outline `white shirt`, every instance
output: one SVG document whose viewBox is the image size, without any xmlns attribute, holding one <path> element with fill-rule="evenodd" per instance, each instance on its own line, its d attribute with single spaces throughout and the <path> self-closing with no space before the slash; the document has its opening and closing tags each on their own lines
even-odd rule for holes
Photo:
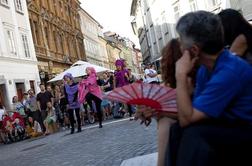
<svg viewBox="0 0 252 166">
<path fill-rule="evenodd" d="M 157 74 L 157 72 L 153 69 L 145 69 L 146 81 L 148 83 L 154 82 L 154 81 L 158 82 L 158 77 L 157 76 L 153 77 L 148 76 L 148 74 Z"/>
<path fill-rule="evenodd" d="M 43 132 L 42 131 L 40 124 L 36 121 L 34 121 L 34 131 L 39 133 Z"/>
</svg>

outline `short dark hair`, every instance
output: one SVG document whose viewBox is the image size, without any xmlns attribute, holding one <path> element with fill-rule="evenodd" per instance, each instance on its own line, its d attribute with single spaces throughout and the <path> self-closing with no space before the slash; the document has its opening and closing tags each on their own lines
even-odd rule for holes
<svg viewBox="0 0 252 166">
<path fill-rule="evenodd" d="M 177 24 L 176 29 L 183 43 L 187 40 L 187 47 L 191 47 L 194 44 L 198 45 L 204 53 L 211 54 L 216 54 L 224 48 L 224 34 L 222 24 L 220 18 L 216 15 L 212 13 L 205 11 L 198 11 L 196 12 L 191 12 L 181 17 Z"/>
<path fill-rule="evenodd" d="M 45 86 L 45 84 L 44 83 L 40 83 L 39 87 L 40 86 L 43 86 L 41 85 Z"/>
</svg>

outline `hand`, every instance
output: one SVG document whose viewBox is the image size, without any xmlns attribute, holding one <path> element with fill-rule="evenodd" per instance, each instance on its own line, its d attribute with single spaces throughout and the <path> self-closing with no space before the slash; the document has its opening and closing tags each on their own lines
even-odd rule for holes
<svg viewBox="0 0 252 166">
<path fill-rule="evenodd" d="M 144 124 L 147 126 L 149 126 L 152 120 L 151 119 L 152 117 L 156 115 L 156 111 L 153 109 L 149 107 L 143 106 L 137 106 L 137 110 L 135 114 L 135 120 L 136 120 L 140 119 L 141 121 L 141 123 L 140 124 L 146 123 Z"/>
<path fill-rule="evenodd" d="M 185 50 L 182 57 L 176 62 L 176 78 L 179 78 L 181 76 L 186 76 L 190 73 L 194 66 L 196 61 L 198 58 L 199 57 L 194 57 L 192 60 L 191 57 L 190 52 L 187 50 Z"/>
</svg>

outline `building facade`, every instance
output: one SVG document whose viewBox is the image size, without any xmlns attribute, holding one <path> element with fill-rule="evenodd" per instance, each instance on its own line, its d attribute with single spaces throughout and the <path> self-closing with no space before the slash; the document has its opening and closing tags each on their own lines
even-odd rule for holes
<svg viewBox="0 0 252 166">
<path fill-rule="evenodd" d="M 24 92 L 28 91 L 31 88 L 38 92 L 38 86 L 40 82 L 38 71 L 36 55 L 35 53 L 31 31 L 29 23 L 29 18 L 26 4 L 26 0 L 1 0 L 0 3 L 0 103 L 4 105 L 7 109 L 11 109 L 12 99 L 13 96 L 18 96 L 19 100 L 21 100 Z"/>
<path fill-rule="evenodd" d="M 31 28 L 36 54 L 38 61 L 38 65 L 41 78 L 43 82 L 46 82 L 56 74 L 62 72 L 72 64 L 78 60 L 86 60 L 83 39 L 83 35 L 81 31 L 80 22 L 79 9 L 80 11 L 80 4 L 79 0 L 27 0 Z"/>
<path fill-rule="evenodd" d="M 127 68 L 129 68 L 133 71 L 132 72 L 139 74 L 139 70 L 138 69 L 140 64 L 136 64 L 141 60 L 136 60 L 141 58 L 138 57 L 142 55 L 138 53 L 136 53 L 135 44 L 130 40 L 128 38 L 122 37 L 114 32 L 110 32 L 110 31 L 104 33 L 104 37 L 107 42 L 107 50 L 108 54 L 109 62 L 110 69 L 115 69 L 115 65 L 114 64 L 117 59 L 124 59 L 126 62 Z"/>
<path fill-rule="evenodd" d="M 106 40 L 103 35 L 102 33 L 101 35 L 99 35 L 100 50 L 101 58 L 102 56 L 103 67 L 110 69 L 109 60 L 108 52 L 107 47 L 108 47 L 107 44 L 108 44 Z"/>
<path fill-rule="evenodd" d="M 241 11 L 245 18 L 251 22 L 252 20 L 252 1 L 250 0 L 230 0 L 230 7 L 235 9 Z"/>
<path fill-rule="evenodd" d="M 103 66 L 103 67 L 107 66 L 108 60 L 106 49 L 106 44 L 104 43 L 103 36 L 102 30 L 103 28 L 98 21 L 93 18 L 90 14 L 83 9 L 82 8 L 79 12 L 81 20 L 81 28 L 84 35 L 84 41 L 86 56 L 87 61 L 91 63 L 99 66 Z"/>
<path fill-rule="evenodd" d="M 252 0 L 168 0 L 170 1 L 162 0 L 132 0 L 131 10 L 130 15 L 135 17 L 132 22 L 132 27 L 135 34 L 138 35 L 140 46 L 141 44 L 141 51 L 143 55 L 143 63 L 153 62 L 157 62 L 157 67 L 159 67 L 158 61 L 160 60 L 162 48 L 165 46 L 170 39 L 178 37 L 175 30 L 175 25 L 179 18 L 185 14 L 192 11 L 200 10 L 204 10 L 209 11 L 214 13 L 218 13 L 222 10 L 228 8 L 233 8 L 241 11 L 246 19 L 252 20 Z"/>
</svg>

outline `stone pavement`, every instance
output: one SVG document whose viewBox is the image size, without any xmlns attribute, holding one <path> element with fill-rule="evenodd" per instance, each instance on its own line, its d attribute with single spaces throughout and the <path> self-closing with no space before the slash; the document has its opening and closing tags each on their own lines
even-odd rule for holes
<svg viewBox="0 0 252 166">
<path fill-rule="evenodd" d="M 100 129 L 96 126 L 92 126 L 85 129 L 82 133 L 77 133 L 72 135 L 68 134 L 70 131 L 61 132 L 41 138 L 28 140 L 8 145 L 0 145 L 0 166 L 63 166 L 65 165 L 70 166 L 120 166 L 123 161 L 129 159 L 140 156 L 153 153 L 157 151 L 156 134 L 156 124 L 155 120 L 147 129 L 144 125 L 139 125 L 139 121 L 130 121 L 128 119 L 115 123 L 111 122 Z"/>
</svg>

